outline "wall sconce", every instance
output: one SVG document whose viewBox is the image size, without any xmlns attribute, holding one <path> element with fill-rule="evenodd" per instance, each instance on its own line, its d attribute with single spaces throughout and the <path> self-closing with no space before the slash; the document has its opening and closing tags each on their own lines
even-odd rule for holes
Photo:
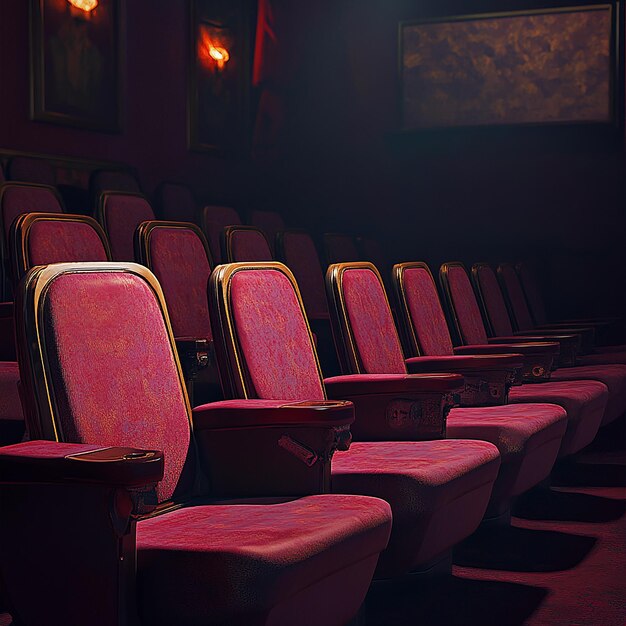
<svg viewBox="0 0 626 626">
<path fill-rule="evenodd" d="M 199 47 L 199 56 L 202 63 L 207 67 L 215 66 L 218 71 L 222 71 L 230 58 L 230 55 L 224 44 L 213 39 L 207 27 L 201 25 Z"/>
<path fill-rule="evenodd" d="M 69 4 L 76 8 L 88 13 L 94 10 L 99 4 L 99 0 L 67 0 Z"/>
</svg>

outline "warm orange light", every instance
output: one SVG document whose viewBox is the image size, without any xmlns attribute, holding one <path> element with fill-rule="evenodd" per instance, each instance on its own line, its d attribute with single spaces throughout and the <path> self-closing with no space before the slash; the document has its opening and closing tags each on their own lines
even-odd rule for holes
<svg viewBox="0 0 626 626">
<path fill-rule="evenodd" d="M 89 12 L 95 9 L 99 5 L 99 0 L 68 0 L 69 4 L 73 6 L 86 12 Z"/>
<path fill-rule="evenodd" d="M 205 62 L 209 61 L 214 62 L 219 70 L 222 70 L 230 58 L 228 50 L 221 46 L 214 43 L 206 30 L 202 29 L 201 34 L 200 49 L 199 51 L 201 60 Z"/>
</svg>

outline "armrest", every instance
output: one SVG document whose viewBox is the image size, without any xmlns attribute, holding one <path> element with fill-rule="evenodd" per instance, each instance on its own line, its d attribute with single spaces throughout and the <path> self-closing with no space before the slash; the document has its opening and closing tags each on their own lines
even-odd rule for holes
<svg viewBox="0 0 626 626">
<path fill-rule="evenodd" d="M 206 473 L 210 476 L 212 495 L 223 497 L 296 496 L 330 492 L 331 459 L 336 450 L 348 450 L 351 442 L 350 426 L 354 420 L 354 409 L 349 401 L 306 401 L 241 399 L 222 401 L 196 407 L 193 411 L 193 421 L 201 457 Z"/>
<path fill-rule="evenodd" d="M 396 374 L 345 375 L 324 379 L 328 395 L 333 398 L 353 401 L 356 417 L 352 430 L 355 440 L 368 441 L 392 441 L 397 440 L 412 441 L 434 439 L 445 437 L 445 422 L 448 411 L 458 400 L 457 394 L 464 390 L 464 378 L 459 374 Z"/>
<path fill-rule="evenodd" d="M 245 399 L 247 400 L 227 400 L 198 406 L 193 409 L 193 418 L 194 428 L 197 432 L 202 430 L 265 427 L 298 426 L 349 426 L 354 420 L 354 412 L 353 405 L 346 401 L 310 401 L 298 402 L 275 400 Z"/>
<path fill-rule="evenodd" d="M 57 624 L 131 624 L 137 612 L 134 595 L 127 592 L 135 587 L 136 563 L 135 527 L 138 516 L 155 510 L 156 492 L 149 486 L 161 479 L 163 472 L 163 454 L 156 451 L 39 441 L 30 441 L 0 449 L 0 499 L 2 503 L 2 528 L 0 534 L 0 576 L 3 582 L 3 591 L 25 624 L 49 624 L 52 616 Z M 33 602 L 32 589 L 46 590 L 40 601 Z"/>
<path fill-rule="evenodd" d="M 323 379 L 329 396 L 336 398 L 357 395 L 413 393 L 451 393 L 460 391 L 463 387 L 463 377 L 457 374 L 445 373 L 437 373 L 433 374 L 358 374 L 337 376 Z"/>
<path fill-rule="evenodd" d="M 406 362 L 409 372 L 413 373 L 428 372 L 442 372 L 446 371 L 463 375 L 465 379 L 465 386 L 460 396 L 460 406 L 488 406 L 501 405 L 507 403 L 509 387 L 517 381 L 521 383 L 524 358 L 521 354 L 489 354 L 426 356 L 409 358 Z"/>
<path fill-rule="evenodd" d="M 71 444 L 36 440 L 0 448 L 0 484 L 36 483 L 87 483 L 129 488 L 146 486 L 160 481 L 163 477 L 164 465 L 164 454 L 159 451 L 117 447 L 106 447 L 82 444 Z"/>
<path fill-rule="evenodd" d="M 534 334 L 529 334 L 508 336 L 492 338 L 488 340 L 490 344 L 516 344 L 520 342 L 537 346 L 545 343 L 558 344 L 559 348 L 558 354 L 555 355 L 555 366 L 574 366 L 582 344 L 582 336 L 574 334 L 550 334 L 546 335 L 535 332 Z"/>
<path fill-rule="evenodd" d="M 510 338 L 506 343 L 495 343 L 470 345 L 456 347 L 454 350 L 455 354 L 507 354 L 514 353 L 519 354 L 523 357 L 522 376 L 522 382 L 537 382 L 549 380 L 551 371 L 560 352 L 559 342 L 523 342 L 519 341 L 515 342 L 515 338 Z"/>
<path fill-rule="evenodd" d="M 532 330 L 518 331 L 515 334 L 523 337 L 528 335 L 534 336 L 541 335 L 549 339 L 555 336 L 572 335 L 577 335 L 580 339 L 579 350 L 583 353 L 588 353 L 593 347 L 595 343 L 595 332 L 593 328 L 587 327 L 582 327 L 560 326 L 562 327 L 542 328 L 536 328 Z"/>
</svg>

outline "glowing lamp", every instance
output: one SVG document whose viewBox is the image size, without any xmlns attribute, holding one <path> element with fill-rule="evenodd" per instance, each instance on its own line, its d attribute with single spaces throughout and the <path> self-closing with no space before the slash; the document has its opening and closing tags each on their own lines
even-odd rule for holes
<svg viewBox="0 0 626 626">
<path fill-rule="evenodd" d="M 219 70 L 221 70 L 228 61 L 230 57 L 228 52 L 224 47 L 219 47 L 211 46 L 209 49 L 209 54 L 212 59 L 215 60 Z"/>
<path fill-rule="evenodd" d="M 206 28 L 201 29 L 198 51 L 201 62 L 208 68 L 215 65 L 220 72 L 222 70 L 231 57 L 228 51 L 223 45 L 222 42 L 218 42 L 213 39 Z"/>
<path fill-rule="evenodd" d="M 68 0 L 68 3 L 74 7 L 86 12 L 90 12 L 94 10 L 99 4 L 99 0 Z"/>
</svg>

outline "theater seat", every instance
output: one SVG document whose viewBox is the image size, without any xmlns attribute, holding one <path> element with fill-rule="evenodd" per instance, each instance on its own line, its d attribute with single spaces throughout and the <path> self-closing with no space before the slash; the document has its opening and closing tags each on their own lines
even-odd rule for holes
<svg viewBox="0 0 626 626">
<path fill-rule="evenodd" d="M 388 503 L 372 498 L 313 493 L 304 497 L 255 497 L 215 500 L 203 468 L 211 459 L 196 438 L 200 432 L 219 439 L 221 431 L 196 421 L 192 430 L 191 415 L 159 284 L 146 268 L 133 264 L 84 264 L 41 266 L 29 273 L 18 296 L 18 338 L 30 432 L 38 439 L 0 449 L 0 544 L 2 581 L 18 624 L 89 624 L 93 626 L 127 623 L 158 625 L 251 624 L 345 624 L 354 616 L 365 594 L 380 552 L 388 541 L 391 519 Z M 268 429 L 281 433 L 282 424 L 260 419 L 238 429 L 242 443 Z M 323 424 L 312 409 L 302 408 L 301 424 L 332 436 L 337 419 Z M 285 472 L 299 461 L 286 452 Z M 324 605 L 309 616 L 311 605 Z M 332 458 L 335 442 L 325 448 Z M 40 325 L 32 324 L 36 310 Z"/>
<path fill-rule="evenodd" d="M 527 263 L 520 262 L 515 265 L 515 269 L 522 287 L 534 324 L 538 327 L 547 325 L 551 321 L 548 316 L 541 289 L 535 276 Z M 560 320 L 560 323 L 573 324 L 586 324 L 591 323 L 602 337 L 610 337 L 615 334 L 623 336 L 624 328 L 624 320 L 618 317 L 608 316 L 587 318 Z M 616 346 L 603 346 L 599 349 L 612 351 Z M 626 346 L 618 345 L 619 350 L 625 350 Z"/>
<path fill-rule="evenodd" d="M 584 333 L 584 338 L 591 336 L 592 340 L 588 342 L 587 349 L 583 355 L 579 357 L 578 362 L 583 365 L 606 364 L 626 364 L 626 345 L 610 346 L 608 352 L 604 353 L 602 348 L 595 348 L 597 330 L 601 331 L 604 324 L 600 322 L 581 323 L 577 324 L 568 322 L 540 325 L 535 325 L 524 291 L 520 278 L 511 263 L 501 263 L 497 269 L 497 273 L 503 295 L 507 302 L 510 321 L 518 332 L 554 333 L 567 331 Z"/>
<path fill-rule="evenodd" d="M 345 233 L 325 233 L 323 236 L 324 248 L 327 265 L 336 263 L 361 261 L 361 255 L 356 246 L 355 240 L 353 236 Z"/>
<path fill-rule="evenodd" d="M 492 493 L 488 515 L 494 517 L 508 512 L 512 498 L 527 490 L 548 476 L 554 464 L 567 424 L 566 412 L 559 406 L 548 404 L 529 404 L 518 407 L 505 406 L 509 387 L 505 378 L 500 391 L 495 378 L 486 378 L 487 370 L 491 375 L 500 368 L 505 374 L 521 366 L 521 358 L 514 355 L 501 355 L 490 358 L 476 357 L 447 357 L 439 368 L 430 371 L 450 371 L 463 374 L 474 388 L 480 388 L 477 377 L 482 377 L 492 391 L 499 391 L 498 406 L 480 406 L 484 401 L 479 392 L 471 390 L 460 398 L 472 408 L 453 408 L 447 417 L 447 437 L 454 439 L 472 439 L 488 441 L 498 446 L 501 457 L 501 468 Z M 405 361 L 395 324 L 380 275 L 371 262 L 332 264 L 327 271 L 327 287 L 334 332 L 345 373 L 357 374 L 380 373 L 394 374 L 412 372 L 415 359 Z M 432 357 L 424 368 L 418 358 L 419 371 L 423 373 L 436 366 Z M 471 359 L 478 361 L 481 370 L 471 369 Z"/>
<path fill-rule="evenodd" d="M 269 261 L 273 260 L 273 256 L 272 249 L 266 236 L 260 229 L 250 226 L 228 226 L 223 231 L 221 235 L 221 256 L 224 262 L 261 261 Z"/>
<path fill-rule="evenodd" d="M 223 262 L 221 254 L 221 246 L 220 242 L 222 231 L 228 226 L 241 225 L 241 219 L 236 210 L 230 207 L 222 206 L 208 205 L 203 208 L 201 218 L 201 224 L 202 230 L 207 239 L 212 257 L 216 265 Z"/>
<path fill-rule="evenodd" d="M 33 266 L 64 262 L 111 261 L 111 255 L 108 240 L 101 226 L 92 218 L 86 216 L 66 214 L 28 213 L 18 217 L 12 225 L 10 240 L 10 252 L 13 274 L 18 282 Z"/>
<path fill-rule="evenodd" d="M 116 170 L 100 169 L 92 172 L 89 183 L 90 194 L 93 203 L 92 206 L 96 209 L 101 193 L 108 191 L 115 191 L 131 193 L 141 193 L 141 187 L 136 177 L 130 171 L 118 169 Z"/>
<path fill-rule="evenodd" d="M 165 181 L 160 184 L 156 191 L 156 203 L 160 219 L 174 221 L 197 222 L 198 218 L 197 214 L 198 210 L 197 202 L 191 189 L 187 186 L 181 183 Z"/>
<path fill-rule="evenodd" d="M 210 324 L 206 292 L 212 264 L 207 242 L 199 228 L 193 224 L 180 222 L 150 221 L 141 224 L 136 233 L 136 249 L 139 262 L 151 269 L 159 281 L 167 304 L 171 322 L 192 403 L 202 403 L 222 398 Z"/>
<path fill-rule="evenodd" d="M 54 169 L 48 161 L 40 158 L 21 156 L 15 156 L 8 162 L 8 176 L 9 180 L 14 181 L 39 184 L 53 187 L 57 184 Z"/>
<path fill-rule="evenodd" d="M 608 404 L 602 421 L 603 425 L 613 422 L 626 412 L 626 366 L 617 364 L 600 364 L 592 366 L 561 367 L 552 373 L 551 381 L 576 381 L 581 379 L 596 380 L 605 384 L 609 391 Z M 504 299 L 503 293 L 500 289 L 494 272 L 490 266 L 484 263 L 478 263 L 473 266 L 472 271 L 473 280 L 486 318 L 494 329 L 497 335 L 511 336 L 513 331 L 511 320 Z M 520 291 L 521 287 L 518 282 L 511 279 L 512 290 L 516 286 L 517 299 L 524 298 Z M 534 332 L 539 336 L 545 331 L 537 328 Z M 509 267 L 504 271 L 508 277 L 513 268 Z M 452 267 L 452 271 L 460 271 Z M 554 337 L 549 335 L 545 338 Z"/>
<path fill-rule="evenodd" d="M 61 198 L 57 190 L 51 186 L 13 182 L 3 184 L 0 188 L 0 227 L 2 231 L 0 235 L 0 243 L 2 255 L 2 297 L 3 301 L 11 299 L 11 275 L 8 243 L 11 226 L 16 217 L 22 214 L 32 212 L 62 213 L 64 209 Z"/>
<path fill-rule="evenodd" d="M 394 526 L 388 549 L 381 556 L 376 577 L 387 578 L 430 567 L 434 562 L 443 558 L 453 545 L 474 531 L 483 516 L 499 466 L 499 456 L 496 447 L 486 442 L 440 440 L 414 441 L 417 429 L 434 437 L 440 432 L 445 404 L 450 393 L 463 385 L 459 375 L 422 376 L 388 375 L 356 377 L 342 376 L 322 380 L 311 334 L 293 274 L 281 263 L 235 263 L 217 267 L 211 276 L 209 294 L 212 326 L 225 395 L 229 397 L 270 399 L 281 396 L 306 403 L 325 401 L 327 393 L 338 400 L 355 399 L 356 420 L 352 427 L 354 441 L 348 451 L 336 453 L 333 459 L 332 486 L 334 492 L 376 495 L 390 502 L 394 517 Z M 385 411 L 399 396 L 423 413 L 423 424 Z M 361 434 L 374 431 L 374 440 Z M 376 403 L 384 409 L 372 409 Z"/>
<path fill-rule="evenodd" d="M 285 230 L 286 226 L 284 220 L 280 214 L 274 211 L 251 210 L 249 216 L 249 221 L 250 225 L 257 227 L 265 234 L 269 243 L 273 259 L 276 253 L 275 243 L 277 234 Z"/>
<path fill-rule="evenodd" d="M 407 352 L 410 356 L 463 355 L 478 353 L 499 353 L 523 348 L 527 344 L 515 343 L 497 345 L 487 344 L 487 338 L 474 294 L 466 274 L 459 274 L 456 289 L 446 293 L 457 295 L 449 304 L 458 331 L 469 345 L 454 348 L 434 280 L 426 262 L 414 262 L 394 265 L 393 280 L 398 305 L 397 309 Z M 593 381 L 586 382 L 584 391 L 576 392 L 576 383 L 553 383 L 548 381 L 513 386 L 509 392 L 508 399 L 510 403 L 557 404 L 567 411 L 567 428 L 562 440 L 558 456 L 566 456 L 575 453 L 591 442 L 597 432 L 605 410 L 609 392 L 604 384 Z M 544 358 L 540 352 L 538 357 L 534 356 L 532 343 L 525 357 L 531 363 Z M 549 377 L 551 368 L 547 365 L 544 376 Z"/>
<path fill-rule="evenodd" d="M 97 218 L 106 233 L 110 243 L 112 257 L 114 261 L 134 261 L 135 257 L 134 244 L 135 230 L 144 221 L 154 220 L 155 216 L 152 207 L 146 198 L 140 194 L 133 194 L 122 192 L 104 192 L 100 196 L 97 212 Z"/>
</svg>

